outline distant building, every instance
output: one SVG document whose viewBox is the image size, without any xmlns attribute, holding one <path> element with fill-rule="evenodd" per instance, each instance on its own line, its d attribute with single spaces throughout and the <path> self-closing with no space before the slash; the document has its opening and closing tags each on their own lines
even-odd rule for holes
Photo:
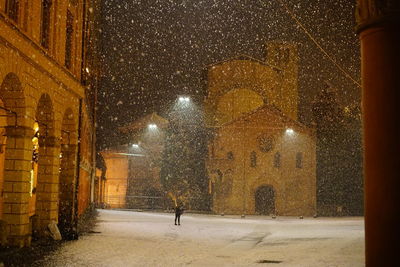
<svg viewBox="0 0 400 267">
<path fill-rule="evenodd" d="M 50 222 L 57 222 L 64 239 L 76 237 L 77 222 L 88 208 L 92 198 L 92 187 L 95 175 L 94 160 L 94 119 L 94 97 L 97 85 L 98 72 L 96 24 L 98 13 L 95 0 L 63 1 L 41 0 L 0 0 L 0 167 L 0 218 L 6 226 L 6 231 L 0 235 L 6 237 L 6 245 L 17 246 L 29 246 L 33 236 L 42 237 L 48 234 L 47 228 Z"/>
<path fill-rule="evenodd" d="M 127 144 L 101 151 L 101 154 L 104 160 L 106 168 L 103 203 L 106 207 L 115 208 L 159 209 L 164 208 L 165 195 L 161 187 L 160 177 L 161 157 L 164 146 L 164 129 L 168 126 L 168 121 L 155 113 L 142 117 L 142 118 L 119 129 L 122 133 L 126 135 L 129 141 Z"/>
<path fill-rule="evenodd" d="M 297 47 L 293 44 L 284 42 L 272 42 L 267 44 L 267 60 L 263 62 L 246 56 L 241 56 L 209 66 L 208 73 L 208 94 L 205 102 L 207 113 L 207 125 L 215 132 L 209 143 L 209 156 L 207 164 L 210 181 L 210 192 L 213 196 L 213 212 L 238 214 L 312 215 L 316 213 L 316 143 L 314 131 L 297 121 L 298 101 L 297 83 L 298 63 Z"/>
</svg>

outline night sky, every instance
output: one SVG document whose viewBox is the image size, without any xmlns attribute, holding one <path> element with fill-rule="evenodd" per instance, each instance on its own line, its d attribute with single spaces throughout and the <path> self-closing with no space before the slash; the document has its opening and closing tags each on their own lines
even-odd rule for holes
<svg viewBox="0 0 400 267">
<path fill-rule="evenodd" d="M 280 40 L 297 42 L 300 54 L 299 85 L 300 104 L 299 102 L 300 120 L 308 124 L 311 118 L 311 101 L 317 93 L 327 86 L 324 81 L 328 81 L 339 90 L 342 104 L 360 103 L 360 88 L 347 78 L 331 63 L 292 19 L 278 0 L 104 0 L 102 7 L 101 35 L 102 39 L 102 74 L 99 94 L 98 123 L 98 143 L 100 149 L 116 143 L 118 139 L 116 128 L 154 111 L 164 115 L 177 95 L 188 94 L 200 102 L 205 95 L 205 70 L 207 65 L 228 59 L 240 54 L 245 54 L 261 60 L 265 59 L 265 43 L 269 40 Z M 355 32 L 354 11 L 355 1 L 343 0 L 328 1 L 324 0 L 283 0 L 312 35 L 331 56 L 356 80 L 360 80 L 359 43 Z"/>
</svg>

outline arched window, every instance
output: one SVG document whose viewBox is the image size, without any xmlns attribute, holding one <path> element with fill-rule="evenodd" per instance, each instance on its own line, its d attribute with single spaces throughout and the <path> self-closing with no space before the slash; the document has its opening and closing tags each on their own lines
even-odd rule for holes
<svg viewBox="0 0 400 267">
<path fill-rule="evenodd" d="M 253 151 L 252 153 L 251 151 L 250 158 L 250 166 L 252 167 L 256 167 L 257 165 L 257 155 L 255 151 Z"/>
<path fill-rule="evenodd" d="M 276 168 L 280 168 L 281 166 L 281 156 L 280 152 L 276 152 L 274 156 L 274 167 Z"/>
</svg>

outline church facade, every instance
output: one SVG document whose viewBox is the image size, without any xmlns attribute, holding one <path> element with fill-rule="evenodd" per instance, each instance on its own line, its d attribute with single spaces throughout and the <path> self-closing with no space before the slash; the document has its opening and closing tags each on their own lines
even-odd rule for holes
<svg viewBox="0 0 400 267">
<path fill-rule="evenodd" d="M 284 42 L 272 42 L 267 44 L 267 59 L 263 62 L 243 55 L 208 67 L 208 94 L 205 101 L 208 126 L 212 129 L 213 135 L 209 143 L 209 155 L 207 163 L 209 178 L 209 189 L 212 196 L 212 210 L 217 213 L 236 214 L 299 215 L 309 216 L 316 214 L 316 143 L 314 130 L 302 125 L 297 119 L 298 103 L 297 81 L 298 71 L 298 58 L 296 45 Z"/>
</svg>

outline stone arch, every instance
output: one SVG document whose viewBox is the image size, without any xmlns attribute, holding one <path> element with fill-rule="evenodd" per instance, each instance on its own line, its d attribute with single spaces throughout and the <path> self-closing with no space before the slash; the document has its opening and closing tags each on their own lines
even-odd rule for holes
<svg viewBox="0 0 400 267">
<path fill-rule="evenodd" d="M 264 185 L 266 184 L 259 186 L 255 191 L 254 195 L 255 201 L 255 213 L 257 214 L 268 215 L 275 214 L 276 210 L 275 206 L 276 206 L 275 202 L 276 194 L 274 187 L 271 185 Z"/>
<path fill-rule="evenodd" d="M 36 127 L 34 137 L 38 138 L 38 147 L 37 166 L 35 166 L 35 161 L 32 159 L 32 171 L 31 184 L 36 185 L 35 190 L 35 194 L 32 194 L 32 198 L 35 198 L 36 202 L 31 201 L 29 206 L 31 215 L 33 216 L 33 223 L 32 228 L 34 236 L 41 236 L 45 234 L 48 224 L 52 221 L 57 221 L 57 195 L 58 189 L 56 185 L 58 184 L 58 170 L 59 140 L 55 137 L 54 124 L 55 126 L 54 113 L 54 107 L 51 99 L 48 94 L 42 94 L 40 97 L 36 107 L 35 118 Z M 37 169 L 37 180 L 35 180 L 36 171 Z"/>
<path fill-rule="evenodd" d="M 3 197 L 2 214 L 2 218 L 7 225 L 5 235 L 7 244 L 13 246 L 26 246 L 30 244 L 29 222 L 28 209 L 28 202 L 30 195 L 31 159 L 32 161 L 32 143 L 33 131 L 32 126 L 27 126 L 26 123 L 28 117 L 26 111 L 26 102 L 23 87 L 18 76 L 14 73 L 8 73 L 4 78 L 0 87 L 0 94 L 2 115 L 4 115 L 1 126 L 3 139 L 2 142 L 3 165 L 0 170 L 2 174 L 2 193 Z"/>
<path fill-rule="evenodd" d="M 73 112 L 69 107 L 64 113 L 62 121 L 61 132 L 60 170 L 59 175 L 59 195 L 58 218 L 58 223 L 60 231 L 63 237 L 67 239 L 72 239 L 76 238 L 76 231 L 74 225 L 76 221 L 74 215 L 76 211 L 75 201 L 76 179 L 77 144 L 77 133 L 76 120 Z"/>
<path fill-rule="evenodd" d="M 7 125 L 12 126 L 19 126 L 24 125 L 25 118 L 26 112 L 26 104 L 24 92 L 23 87 L 18 77 L 15 73 L 9 72 L 4 78 L 1 85 L 0 90 L 0 97 L 3 103 L 3 107 L 7 109 Z"/>
<path fill-rule="evenodd" d="M 52 101 L 49 95 L 45 93 L 46 94 L 42 94 L 39 100 L 37 105 L 36 114 L 35 118 L 39 125 L 39 134 L 41 138 L 45 138 L 54 136 L 54 110 L 53 106 Z"/>
</svg>

